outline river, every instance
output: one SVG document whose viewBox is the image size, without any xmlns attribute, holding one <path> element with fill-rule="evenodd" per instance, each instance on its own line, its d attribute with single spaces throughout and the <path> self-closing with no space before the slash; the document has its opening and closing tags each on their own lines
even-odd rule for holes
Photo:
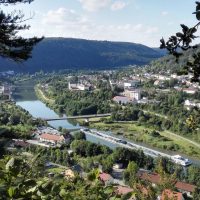
<svg viewBox="0 0 200 200">
<path fill-rule="evenodd" d="M 16 85 L 16 89 L 13 93 L 13 97 L 16 102 L 16 104 L 28 111 L 33 117 L 38 118 L 59 118 L 59 115 L 56 113 L 37 98 L 37 97 L 34 90 L 34 86 L 35 82 L 29 81 L 27 81 L 27 82 Z M 57 129 L 60 127 L 72 130 L 74 129 L 75 130 L 81 128 L 79 124 L 74 120 L 59 120 L 55 121 L 49 121 L 48 124 L 53 127 Z M 91 135 L 86 135 L 87 140 L 92 142 L 97 143 L 108 146 L 111 148 L 115 148 L 120 145 L 114 144 L 113 144 L 104 140 Z"/>
</svg>

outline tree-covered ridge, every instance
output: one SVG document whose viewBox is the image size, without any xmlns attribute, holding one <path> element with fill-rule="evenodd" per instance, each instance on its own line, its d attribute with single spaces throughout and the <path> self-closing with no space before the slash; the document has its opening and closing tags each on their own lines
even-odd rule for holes
<svg viewBox="0 0 200 200">
<path fill-rule="evenodd" d="M 196 53 L 200 52 L 200 47 L 196 48 L 198 49 L 189 49 L 189 50 L 185 52 L 184 51 L 182 56 L 180 56 L 178 60 L 172 55 L 168 55 L 164 57 L 158 59 L 151 62 L 149 69 L 150 72 L 155 73 L 165 72 L 170 71 L 171 73 L 186 74 L 187 72 L 187 70 L 185 68 L 187 64 L 188 61 L 192 60 L 192 56 Z"/>
<path fill-rule="evenodd" d="M 34 49 L 32 53 L 32 58 L 30 59 L 22 65 L 17 65 L 16 63 L 1 59 L 0 62 L 2 70 L 6 70 L 11 69 L 17 71 L 21 71 L 34 72 L 42 70 L 45 71 L 49 71 L 65 69 L 87 69 L 89 68 L 94 70 L 97 69 L 104 69 L 113 68 L 121 66 L 132 65 L 141 65 L 146 64 L 153 60 L 162 56 L 162 54 L 155 50 L 143 45 L 139 44 L 120 42 L 98 41 L 85 40 L 81 39 L 61 38 L 46 38 L 40 43 Z"/>
</svg>

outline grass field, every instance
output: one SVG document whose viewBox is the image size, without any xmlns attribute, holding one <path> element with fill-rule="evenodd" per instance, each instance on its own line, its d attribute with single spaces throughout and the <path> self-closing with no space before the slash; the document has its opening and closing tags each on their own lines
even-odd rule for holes
<svg viewBox="0 0 200 200">
<path fill-rule="evenodd" d="M 186 137 L 185 139 L 175 135 L 169 134 L 169 132 L 168 131 L 164 131 L 158 132 L 161 134 L 157 136 L 150 135 L 153 130 L 142 125 L 138 125 L 137 122 L 129 122 L 105 124 L 106 123 L 100 122 L 90 121 L 90 127 L 92 128 L 96 128 L 100 130 L 108 131 L 112 131 L 114 134 L 119 135 L 136 142 L 141 142 L 149 145 L 150 146 L 155 147 L 161 149 L 178 152 L 183 153 L 192 157 L 200 159 L 200 150 L 199 146 L 196 146 L 189 141 L 187 141 Z"/>
</svg>

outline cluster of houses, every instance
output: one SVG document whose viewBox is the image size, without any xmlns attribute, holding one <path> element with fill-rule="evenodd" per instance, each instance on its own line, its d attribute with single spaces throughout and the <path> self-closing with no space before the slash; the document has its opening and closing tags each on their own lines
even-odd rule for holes
<svg viewBox="0 0 200 200">
<path fill-rule="evenodd" d="M 192 196 L 196 188 L 196 186 L 191 184 L 179 181 L 175 181 L 174 184 L 175 191 L 168 189 L 164 190 L 157 198 L 157 200 L 164 200 L 169 199 L 180 200 L 184 200 L 184 194 L 188 195 L 186 196 L 192 198 Z M 149 182 L 154 187 L 161 183 L 162 179 L 160 175 L 155 173 L 146 171 L 147 170 L 139 170 L 136 176 L 141 180 L 144 181 Z M 100 173 L 99 178 L 105 185 L 110 185 L 115 184 L 115 180 L 110 174 L 104 173 Z M 134 192 L 134 189 L 124 185 L 117 185 L 116 188 L 116 192 L 121 195 L 125 195 L 131 192 Z M 145 195 L 149 194 L 148 193 L 148 190 L 145 188 L 140 188 L 142 193 Z M 130 200 L 134 200 L 134 197 L 131 197 Z"/>
<path fill-rule="evenodd" d="M 196 186 L 191 184 L 179 181 L 174 181 L 174 191 L 170 189 L 166 189 L 159 195 L 158 196 L 156 200 L 164 200 L 168 199 L 181 200 L 185 200 L 184 196 L 187 195 L 187 197 L 192 198 L 194 192 L 196 188 Z M 98 178 L 105 186 L 113 185 L 114 188 L 117 195 L 126 195 L 129 193 L 134 193 L 134 189 L 124 184 L 123 181 L 121 182 L 112 175 L 101 171 Z M 140 169 L 136 175 L 140 180 L 147 182 L 153 186 L 154 188 L 162 182 L 162 179 L 160 175 L 155 173 Z M 71 180 L 75 178 L 75 174 L 77 173 L 82 174 L 82 177 L 86 177 L 86 175 L 83 175 L 81 170 L 67 169 L 64 174 L 67 180 Z M 144 196 L 148 196 L 148 189 L 143 186 L 139 185 L 138 184 L 138 188 Z M 134 195 L 128 200 L 135 200 Z"/>
<path fill-rule="evenodd" d="M 123 92 L 119 95 L 114 97 L 113 100 L 115 102 L 119 104 L 122 104 L 133 103 L 137 102 L 141 100 L 141 89 L 139 87 L 141 82 L 139 81 L 141 80 L 135 79 L 133 80 L 125 81 L 123 82 L 123 86 L 124 92 Z M 121 87 L 121 85 L 119 86 L 118 84 L 118 87 Z M 112 83 L 113 84 L 111 80 L 110 83 Z"/>
<path fill-rule="evenodd" d="M 13 139 L 12 147 L 25 147 L 31 144 L 31 145 L 35 145 L 47 147 L 60 147 L 60 146 L 69 142 L 70 142 L 71 138 L 68 134 L 64 135 L 62 134 L 57 130 L 50 127 L 38 127 L 37 130 L 32 133 L 33 139 L 29 140 L 19 140 Z"/>
</svg>

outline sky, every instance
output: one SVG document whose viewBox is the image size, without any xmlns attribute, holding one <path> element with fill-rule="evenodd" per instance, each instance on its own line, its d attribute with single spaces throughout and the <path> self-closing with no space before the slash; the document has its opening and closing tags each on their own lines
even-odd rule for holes
<svg viewBox="0 0 200 200">
<path fill-rule="evenodd" d="M 194 15 L 191 13 L 195 11 L 195 0 L 36 0 L 30 4 L 20 4 L 13 6 L 0 7 L 6 12 L 10 12 L 14 10 L 22 10 L 27 18 L 33 18 L 25 22 L 31 25 L 31 27 L 28 31 L 24 31 L 20 34 L 25 37 L 39 36 L 52 37 L 61 37 L 80 38 L 97 40 L 121 41 L 139 43 L 152 47 L 158 47 L 160 43 L 159 41 L 163 36 L 166 40 L 170 36 L 181 30 L 179 25 L 183 23 L 189 26 L 196 25 L 197 21 Z"/>
</svg>

